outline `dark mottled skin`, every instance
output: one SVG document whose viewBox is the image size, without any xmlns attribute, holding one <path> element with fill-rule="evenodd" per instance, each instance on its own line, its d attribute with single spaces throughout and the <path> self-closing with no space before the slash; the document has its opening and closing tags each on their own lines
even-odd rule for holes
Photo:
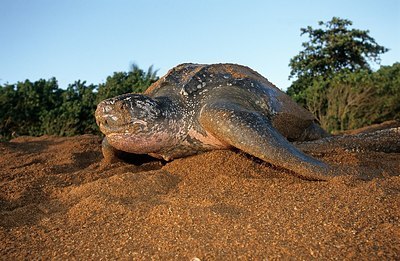
<svg viewBox="0 0 400 261">
<path fill-rule="evenodd" d="M 234 147 L 274 165 L 288 169 L 307 179 L 324 180 L 330 177 L 331 171 L 329 166 L 305 154 L 294 147 L 289 141 L 314 140 L 328 135 L 314 122 L 313 115 L 298 105 L 261 75 L 247 67 L 233 64 L 216 64 L 212 65 L 182 64 L 172 69 L 163 77 L 151 86 L 144 94 L 126 94 L 101 102 L 96 111 L 96 118 L 101 130 L 106 136 L 103 142 L 103 152 L 105 159 L 112 161 L 122 151 L 139 154 L 145 154 L 169 160 L 215 149 L 228 149 Z"/>
</svg>

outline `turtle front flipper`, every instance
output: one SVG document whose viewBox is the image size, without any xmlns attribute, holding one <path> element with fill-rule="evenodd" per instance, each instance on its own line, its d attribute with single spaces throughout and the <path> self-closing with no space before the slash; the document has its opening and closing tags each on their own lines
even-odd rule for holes
<svg viewBox="0 0 400 261">
<path fill-rule="evenodd" d="M 103 164 L 106 165 L 107 165 L 121 161 L 119 157 L 119 156 L 121 153 L 122 152 L 118 150 L 111 146 L 108 142 L 107 137 L 104 137 L 102 143 L 102 153 L 104 158 L 103 160 Z"/>
<path fill-rule="evenodd" d="M 270 121 L 266 116 L 252 110 L 248 110 L 239 104 L 221 100 L 207 105 L 202 108 L 199 119 L 200 123 L 205 130 L 220 140 L 258 158 L 277 166 L 285 168 L 293 171 L 305 179 L 316 180 L 327 180 L 332 177 L 332 170 L 330 166 L 307 155 L 302 152 L 295 147 L 273 127 Z"/>
</svg>

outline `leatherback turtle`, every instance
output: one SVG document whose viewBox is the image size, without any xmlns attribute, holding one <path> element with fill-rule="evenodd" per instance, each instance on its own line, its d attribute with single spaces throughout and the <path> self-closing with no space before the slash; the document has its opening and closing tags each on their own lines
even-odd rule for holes
<svg viewBox="0 0 400 261">
<path fill-rule="evenodd" d="M 296 148 L 288 141 L 297 141 L 312 140 L 327 136 L 326 132 L 315 123 L 313 115 L 297 104 L 260 74 L 247 67 L 234 64 L 182 64 L 175 67 L 146 90 L 144 94 L 126 94 L 99 102 L 96 112 L 96 119 L 101 131 L 106 135 L 103 141 L 103 154 L 106 160 L 112 161 L 120 151 L 138 154 L 147 154 L 154 157 L 170 160 L 212 150 L 235 148 L 277 166 L 288 169 L 307 179 L 324 180 L 331 175 L 330 166 L 307 155 Z"/>
</svg>

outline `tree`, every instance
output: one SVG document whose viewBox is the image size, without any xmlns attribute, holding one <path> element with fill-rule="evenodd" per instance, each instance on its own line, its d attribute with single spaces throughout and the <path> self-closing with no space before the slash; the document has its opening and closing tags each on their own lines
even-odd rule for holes
<svg viewBox="0 0 400 261">
<path fill-rule="evenodd" d="M 126 93 L 136 92 L 136 93 L 145 91 L 148 87 L 158 79 L 156 75 L 157 71 L 153 71 L 153 66 L 150 66 L 146 72 L 139 68 L 137 65 L 133 64 L 129 72 L 116 72 L 111 76 L 107 77 L 106 84 L 100 84 L 98 89 L 97 100 L 99 102 L 105 99 L 117 96 Z"/>
<path fill-rule="evenodd" d="M 42 132 L 42 127 L 40 117 L 45 113 L 56 107 L 61 105 L 60 96 L 62 91 L 58 89 L 58 85 L 55 78 L 51 78 L 50 80 L 45 80 L 41 79 L 35 82 L 27 80 L 10 85 L 10 84 L 0 88 L 0 135 L 7 138 L 11 136 L 12 133 L 23 135 L 40 135 Z"/>
<path fill-rule="evenodd" d="M 390 119 L 395 119 L 400 121 L 400 63 L 398 62 L 390 66 L 382 66 L 374 75 L 374 85 L 376 88 L 377 96 L 381 97 L 379 105 L 376 112 L 377 116 L 376 121 L 381 122 Z"/>
<path fill-rule="evenodd" d="M 9 84 L 4 85 L 6 86 L 0 86 L 0 140 L 9 138 L 14 130 L 15 131 L 18 126 L 17 122 L 14 118 L 14 107 L 17 101 L 17 95 L 15 89 L 15 85 Z"/>
<path fill-rule="evenodd" d="M 324 114 L 320 115 L 320 121 L 324 128 L 330 131 L 353 129 L 361 127 L 372 123 L 375 119 L 375 111 L 373 107 L 378 105 L 380 99 L 376 93 L 376 88 L 374 88 L 373 74 L 366 70 L 358 70 L 357 72 L 351 73 L 338 73 L 334 75 L 332 79 L 326 80 L 324 85 L 326 85 L 330 88 L 325 88 L 325 95 L 323 96 L 326 101 L 327 105 L 324 110 Z"/>
<path fill-rule="evenodd" d="M 354 72 L 358 70 L 366 70 L 371 71 L 370 62 L 380 63 L 380 55 L 388 51 L 388 49 L 380 45 L 369 35 L 369 31 L 349 28 L 353 24 L 349 20 L 333 17 L 331 21 L 318 23 L 322 28 L 315 29 L 310 26 L 306 28 L 301 28 L 301 35 L 307 34 L 310 40 L 301 44 L 305 49 L 291 59 L 289 65 L 291 68 L 289 79 L 296 79 L 286 92 L 302 105 L 306 105 L 305 90 L 311 86 L 312 82 L 315 77 L 321 77 L 327 80 L 335 74 L 343 72 Z"/>
<path fill-rule="evenodd" d="M 27 80 L 13 84 L 0 85 L 0 140 L 11 138 L 13 133 L 20 135 L 30 135 L 37 136 L 46 134 L 51 135 L 69 136 L 87 133 L 99 133 L 98 127 L 95 121 L 94 113 L 98 102 L 106 98 L 129 92 L 142 92 L 154 82 L 157 80 L 156 72 L 151 66 L 146 72 L 140 69 L 134 64 L 130 72 L 117 72 L 112 76 L 107 78 L 107 82 L 99 86 L 98 91 L 96 93 L 97 86 L 93 85 L 86 85 L 86 82 L 78 80 L 68 86 L 66 90 L 60 89 L 55 78 L 47 80 L 41 79 L 35 82 Z"/>
<path fill-rule="evenodd" d="M 95 85 L 91 85 L 87 86 L 85 81 L 78 80 L 74 83 L 69 85 L 67 89 L 63 91 L 59 101 L 61 101 L 60 105 L 51 110 L 45 112 L 40 119 L 42 130 L 41 134 L 47 134 L 65 136 L 69 136 L 87 133 L 97 133 L 98 129 L 96 123 L 95 124 L 94 112 L 96 108 L 96 94 L 94 93 Z"/>
<path fill-rule="evenodd" d="M 304 92 L 307 108 L 316 116 L 323 128 L 329 131 L 334 131 L 358 128 L 368 125 L 394 119 L 400 120 L 400 63 L 396 63 L 391 66 L 382 66 L 377 72 L 371 72 L 367 70 L 359 70 L 355 72 L 343 72 L 334 74 L 331 79 L 325 79 L 321 76 L 315 77 L 310 86 Z"/>
</svg>

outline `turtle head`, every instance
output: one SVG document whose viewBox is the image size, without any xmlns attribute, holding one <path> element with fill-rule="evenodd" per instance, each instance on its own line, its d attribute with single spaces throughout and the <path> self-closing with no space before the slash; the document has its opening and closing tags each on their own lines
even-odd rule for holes
<svg viewBox="0 0 400 261">
<path fill-rule="evenodd" d="M 144 95 L 136 94 L 125 94 L 102 101 L 98 105 L 95 113 L 96 121 L 100 128 L 100 131 L 105 134 L 110 145 L 120 150 L 133 153 L 144 154 L 156 151 L 159 146 L 164 146 L 167 139 L 167 131 L 164 129 L 167 124 L 165 117 L 164 111 L 160 102 Z"/>
</svg>

